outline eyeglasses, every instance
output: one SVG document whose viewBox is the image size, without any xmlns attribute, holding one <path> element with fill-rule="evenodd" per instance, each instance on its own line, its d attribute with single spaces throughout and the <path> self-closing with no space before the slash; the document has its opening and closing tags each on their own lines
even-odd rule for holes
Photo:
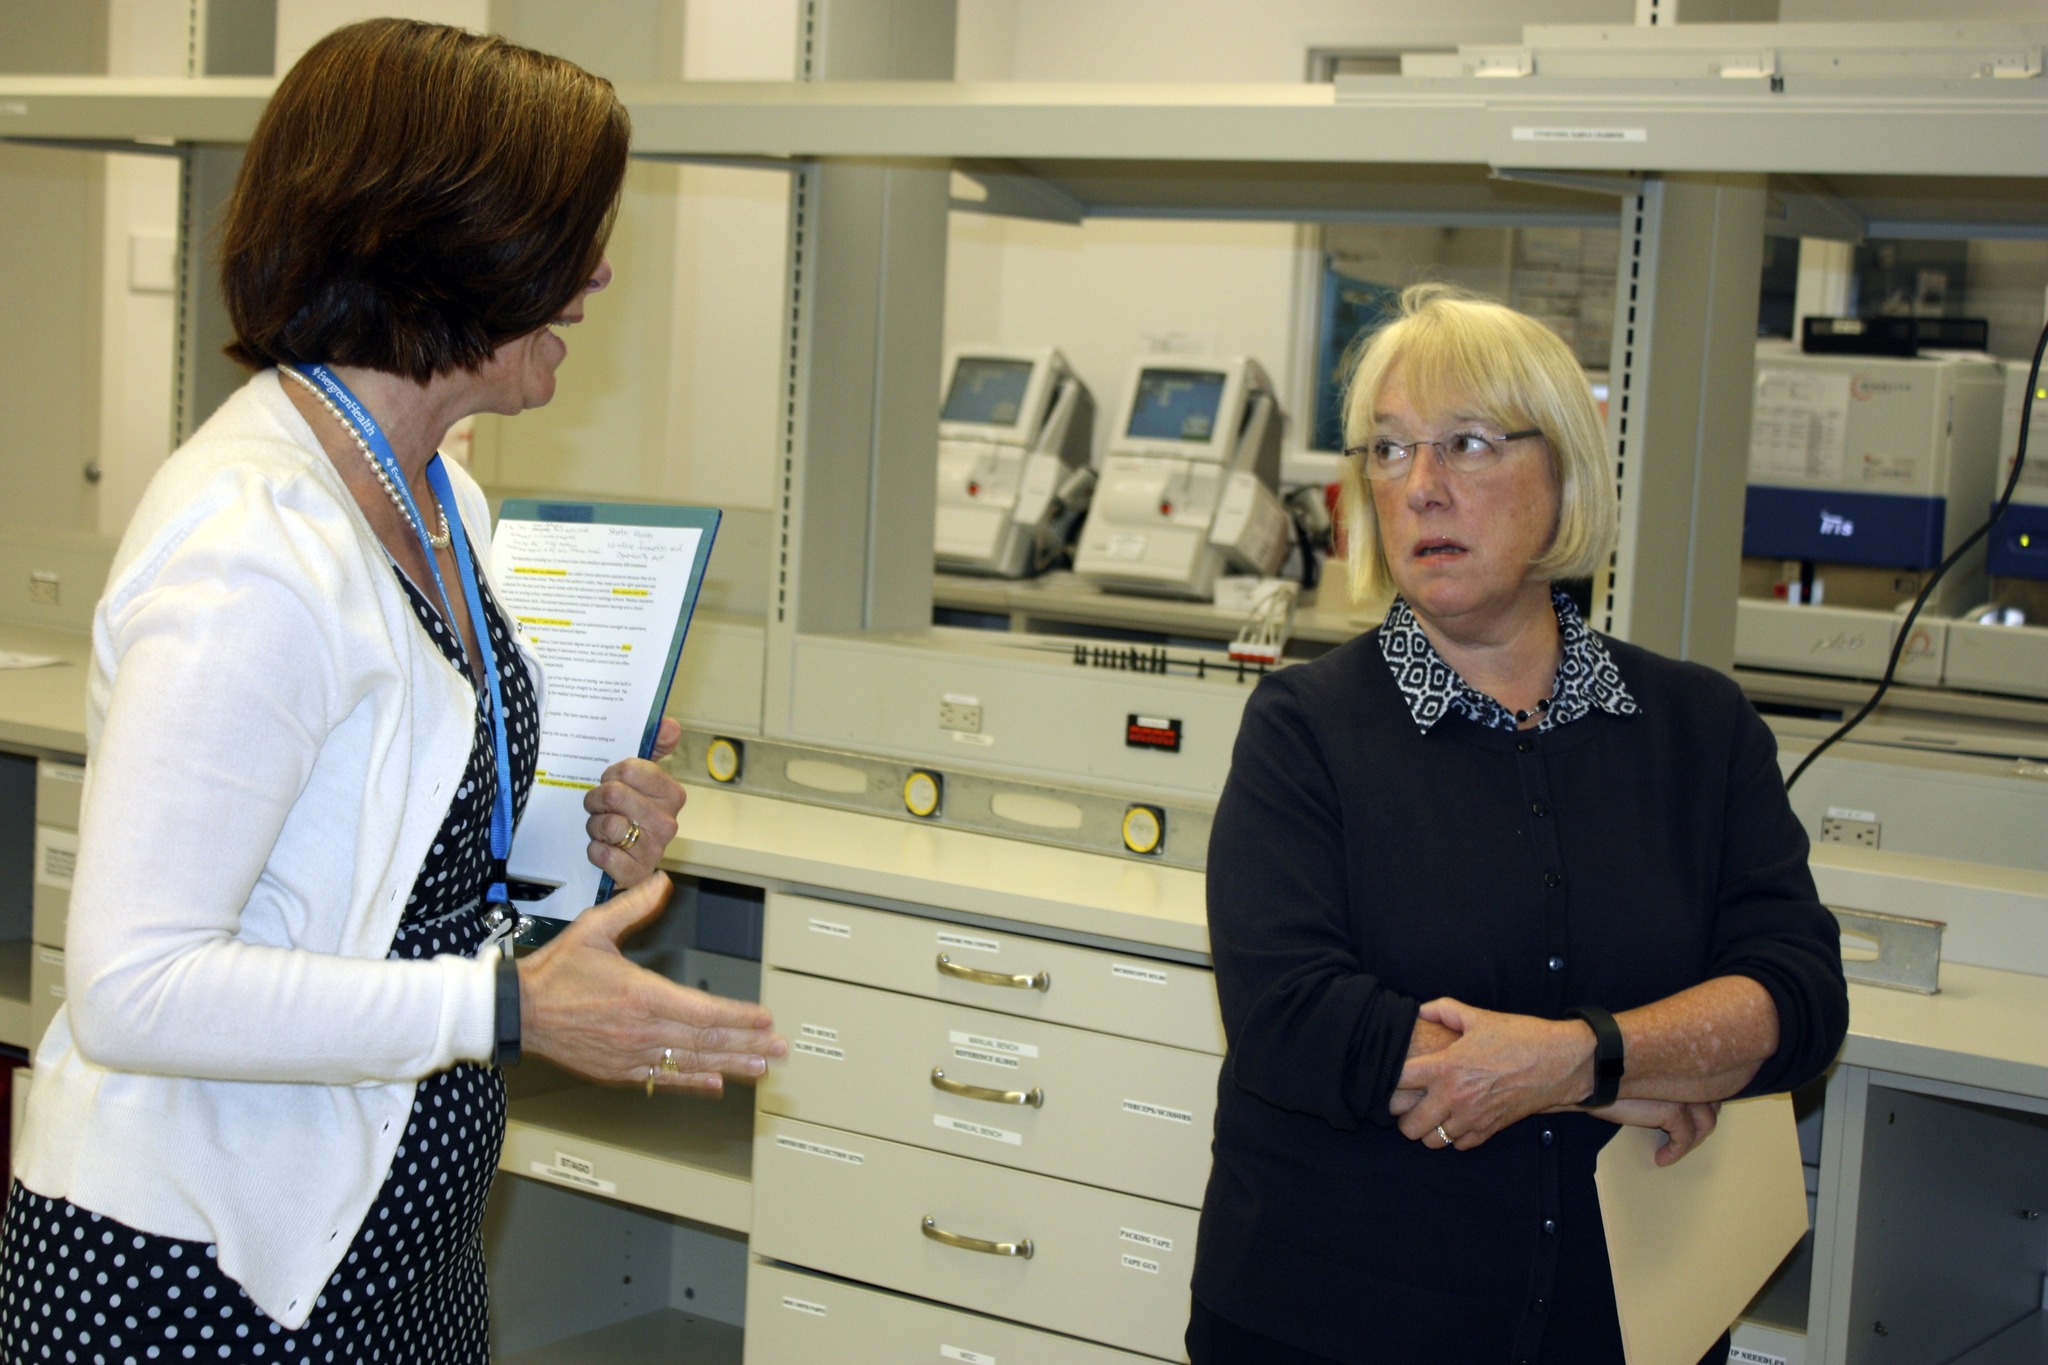
<svg viewBox="0 0 2048 1365">
<path fill-rule="evenodd" d="M 1526 429 L 1495 437 L 1476 430 L 1455 432 L 1439 440 L 1402 442 L 1379 436 L 1366 445 L 1346 448 L 1346 456 L 1361 456 L 1364 475 L 1375 482 L 1403 478 L 1412 467 L 1411 458 L 1421 447 L 1435 447 L 1444 463 L 1452 470 L 1462 473 L 1472 473 L 1492 466 L 1500 460 L 1508 443 L 1543 436 L 1541 429 Z"/>
</svg>

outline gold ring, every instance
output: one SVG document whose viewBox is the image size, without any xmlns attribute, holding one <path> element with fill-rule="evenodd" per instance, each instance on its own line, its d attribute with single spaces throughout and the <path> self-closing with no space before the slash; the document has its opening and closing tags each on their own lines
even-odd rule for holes
<svg viewBox="0 0 2048 1365">
<path fill-rule="evenodd" d="M 643 827 L 629 818 L 629 829 L 625 835 L 613 842 L 612 846 L 623 851 L 631 849 L 639 840 L 644 831 Z"/>
<path fill-rule="evenodd" d="M 659 1066 L 661 1071 L 671 1074 L 679 1074 L 680 1068 L 674 1059 L 673 1048 L 664 1046 Z"/>
<path fill-rule="evenodd" d="M 651 1064 L 647 1070 L 647 1075 L 644 1083 L 646 1096 L 651 1099 L 655 1092 L 657 1068 Z"/>
</svg>

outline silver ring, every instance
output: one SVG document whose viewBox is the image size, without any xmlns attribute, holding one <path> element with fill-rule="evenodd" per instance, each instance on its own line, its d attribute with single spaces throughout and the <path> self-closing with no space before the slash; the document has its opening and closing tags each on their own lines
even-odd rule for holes
<svg viewBox="0 0 2048 1365">
<path fill-rule="evenodd" d="M 1440 1123 L 1435 1128 L 1436 1135 L 1440 1137 L 1444 1142 L 1447 1148 L 1453 1146 L 1453 1140 Z"/>
<path fill-rule="evenodd" d="M 612 846 L 622 851 L 630 850 L 639 840 L 644 831 L 643 827 L 629 818 L 629 829 L 625 835 L 613 842 Z"/>
</svg>

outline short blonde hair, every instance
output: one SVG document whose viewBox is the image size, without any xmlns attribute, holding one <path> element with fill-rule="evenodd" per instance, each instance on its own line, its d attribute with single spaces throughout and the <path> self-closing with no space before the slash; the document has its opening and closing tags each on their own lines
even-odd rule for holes
<svg viewBox="0 0 2048 1365">
<path fill-rule="evenodd" d="M 1360 353 L 1348 383 L 1344 406 L 1345 445 L 1349 451 L 1367 445 L 1376 435 L 1375 408 L 1389 375 L 1399 366 L 1410 403 L 1420 411 L 1466 410 L 1508 431 L 1532 426 L 1543 433 L 1561 495 L 1558 518 L 1549 547 L 1530 567 L 1544 581 L 1593 577 L 1607 565 L 1618 535 L 1617 494 L 1603 426 L 1584 371 L 1564 341 L 1534 318 L 1443 284 L 1420 284 L 1403 291 L 1397 316 L 1374 335 Z M 1364 602 L 1390 595 L 1394 590 L 1360 456 L 1346 457 L 1339 477 L 1354 599 Z"/>
</svg>

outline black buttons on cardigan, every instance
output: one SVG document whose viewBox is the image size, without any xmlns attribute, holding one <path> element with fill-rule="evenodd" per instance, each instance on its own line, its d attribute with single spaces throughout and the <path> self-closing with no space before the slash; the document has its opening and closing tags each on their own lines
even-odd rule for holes
<svg viewBox="0 0 2048 1365">
<path fill-rule="evenodd" d="M 1517 741 L 1517 751 L 1524 754 L 1533 753 L 1536 747 L 1534 739 L 1524 738 Z"/>
<path fill-rule="evenodd" d="M 1547 800 L 1539 799 L 1532 803 L 1532 812 L 1539 817 L 1547 816 L 1550 810 L 1550 804 Z"/>
<path fill-rule="evenodd" d="M 1545 1219 L 1542 1225 L 1543 1232 L 1547 1235 L 1554 1235 L 1557 1230 L 1557 1224 L 1555 1220 L 1549 1219 Z"/>
<path fill-rule="evenodd" d="M 1547 964 L 1548 969 L 1553 972 L 1558 972 L 1563 970 L 1565 965 L 1564 959 L 1559 956 L 1553 956 L 1548 959 Z"/>
<path fill-rule="evenodd" d="M 1547 869 L 1543 875 L 1543 881 L 1547 888 L 1556 888 L 1562 885 L 1565 879 L 1563 873 L 1557 869 Z"/>
<path fill-rule="evenodd" d="M 1543 1130 L 1540 1135 L 1540 1141 L 1542 1145 L 1547 1147 L 1552 1145 L 1554 1141 L 1554 1134 L 1552 1130 Z"/>
<path fill-rule="evenodd" d="M 1539 1315 L 1544 1314 L 1547 1310 L 1547 1302 L 1543 1299 L 1539 1298 L 1534 1300 L 1531 1306 L 1532 1313 Z"/>
</svg>

